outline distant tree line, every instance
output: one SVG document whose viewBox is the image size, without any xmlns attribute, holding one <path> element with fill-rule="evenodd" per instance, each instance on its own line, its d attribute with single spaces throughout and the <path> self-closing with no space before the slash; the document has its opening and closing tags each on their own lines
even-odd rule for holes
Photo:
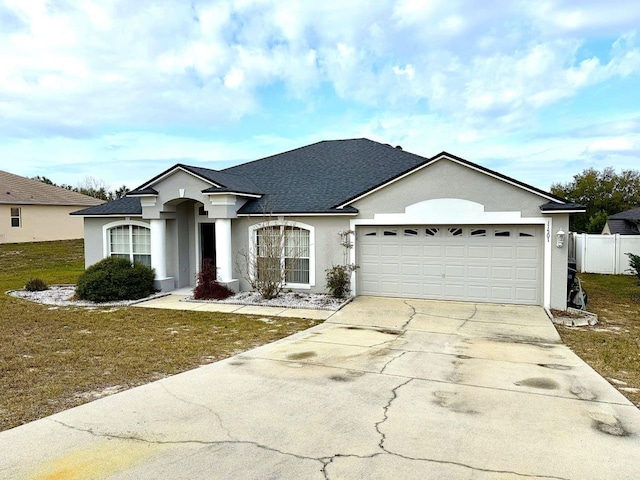
<svg viewBox="0 0 640 480">
<path fill-rule="evenodd" d="M 110 190 L 110 187 L 103 180 L 88 176 L 76 186 L 65 184 L 56 184 L 48 178 L 43 176 L 31 177 L 46 184 L 62 188 L 100 199 L 106 201 L 110 201 L 122 198 L 131 190 L 125 185 L 122 186 L 114 190 Z"/>
<path fill-rule="evenodd" d="M 580 233 L 601 233 L 606 223 L 608 216 L 627 210 L 640 207 L 640 172 L 636 170 L 623 170 L 618 175 L 613 167 L 608 167 L 600 171 L 590 168 L 574 176 L 572 181 L 564 184 L 556 183 L 551 186 L 551 193 L 586 207 L 586 213 L 571 215 L 570 226 L 571 230 Z"/>
</svg>

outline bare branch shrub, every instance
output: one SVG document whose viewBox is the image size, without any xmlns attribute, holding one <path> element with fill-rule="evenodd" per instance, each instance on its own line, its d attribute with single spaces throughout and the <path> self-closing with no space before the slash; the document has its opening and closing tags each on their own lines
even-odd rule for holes
<svg viewBox="0 0 640 480">
<path fill-rule="evenodd" d="M 239 262 L 238 269 L 251 286 L 253 290 L 258 292 L 266 299 L 275 298 L 280 294 L 287 283 L 309 283 L 309 241 L 307 231 L 287 222 L 268 217 L 255 232 L 248 248 L 239 252 Z"/>
</svg>

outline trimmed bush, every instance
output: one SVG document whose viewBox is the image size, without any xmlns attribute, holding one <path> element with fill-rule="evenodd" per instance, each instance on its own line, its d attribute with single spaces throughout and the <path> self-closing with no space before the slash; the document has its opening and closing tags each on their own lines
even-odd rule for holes
<svg viewBox="0 0 640 480">
<path fill-rule="evenodd" d="M 217 270 L 210 259 L 203 260 L 201 271 L 198 273 L 196 286 L 194 289 L 194 299 L 212 299 L 221 300 L 231 296 L 235 293 L 225 286 L 220 284 L 217 280 Z"/>
<path fill-rule="evenodd" d="M 30 292 L 43 291 L 48 290 L 48 286 L 45 281 L 39 278 L 31 278 L 25 285 L 24 289 Z"/>
<path fill-rule="evenodd" d="M 76 290 L 76 296 L 81 299 L 97 302 L 102 302 L 126 300 L 134 300 L 146 297 L 155 292 L 154 283 L 155 274 L 154 270 L 139 262 L 130 263 L 128 259 L 112 257 L 103 260 L 89 267 L 78 279 Z"/>
<path fill-rule="evenodd" d="M 334 298 L 346 298 L 351 292 L 350 288 L 351 276 L 352 272 L 358 267 L 355 265 L 335 265 L 330 269 L 326 269 L 326 287 Z"/>
</svg>

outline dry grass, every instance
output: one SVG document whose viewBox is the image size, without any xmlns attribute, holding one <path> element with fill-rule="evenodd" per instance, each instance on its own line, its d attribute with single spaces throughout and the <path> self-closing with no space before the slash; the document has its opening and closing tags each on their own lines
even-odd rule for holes
<svg viewBox="0 0 640 480">
<path fill-rule="evenodd" d="M 617 388 L 632 402 L 640 408 L 640 288 L 636 276 L 614 275 L 581 274 L 582 283 L 589 296 L 588 310 L 598 315 L 599 323 L 592 327 L 557 327 L 564 343 Z"/>
<path fill-rule="evenodd" d="M 212 362 L 289 335 L 319 323 L 309 319 L 273 318 L 270 324 L 254 316 L 137 308 L 133 307 L 89 309 L 45 306 L 7 296 L 4 291 L 20 288 L 32 277 L 42 278 L 49 284 L 74 283 L 83 269 L 83 241 L 66 241 L 25 244 L 0 244 L 0 393 L 0 430 L 7 429 L 86 402 L 103 395 L 142 384 Z"/>
</svg>

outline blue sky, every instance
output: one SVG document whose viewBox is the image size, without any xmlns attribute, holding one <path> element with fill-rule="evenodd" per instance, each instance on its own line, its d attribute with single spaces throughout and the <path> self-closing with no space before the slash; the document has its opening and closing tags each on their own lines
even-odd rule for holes
<svg viewBox="0 0 640 480">
<path fill-rule="evenodd" d="M 566 182 L 586 168 L 640 169 L 640 3 L 636 0 L 505 0 L 291 1 L 241 0 L 231 1 L 139 0 L 0 0 L 0 169 L 24 176 L 43 175 L 58 183 L 77 185 L 92 176 L 114 189 L 123 184 L 134 187 L 178 162 L 213 168 L 223 168 L 321 140 L 366 137 L 428 157 L 444 150 L 546 190 L 554 182 Z"/>
</svg>

